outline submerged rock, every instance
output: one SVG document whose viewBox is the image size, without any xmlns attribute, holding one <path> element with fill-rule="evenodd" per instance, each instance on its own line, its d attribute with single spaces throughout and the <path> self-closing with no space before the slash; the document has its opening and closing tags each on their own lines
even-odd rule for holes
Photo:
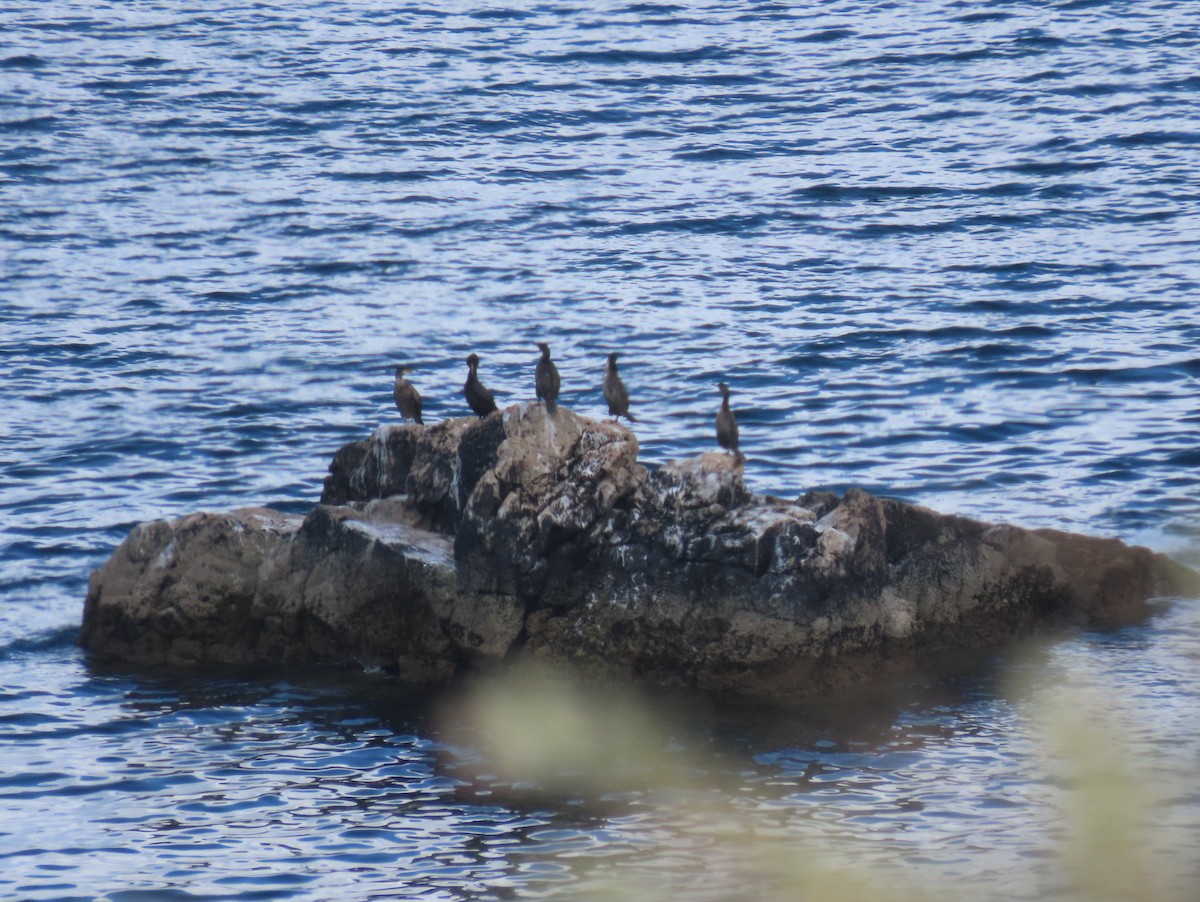
<svg viewBox="0 0 1200 902">
<path fill-rule="evenodd" d="M 438 682 L 521 652 L 591 672 L 775 696 L 801 694 L 858 678 L 939 650 L 993 646 L 1044 628 L 1117 623 L 1145 615 L 1151 597 L 1200 593 L 1200 576 L 1163 556 L 1110 539 L 984 523 L 857 491 L 786 500 L 749 492 L 734 456 L 710 452 L 651 471 L 637 462 L 638 440 L 628 428 L 534 405 L 517 405 L 487 417 L 453 420 L 430 426 L 389 426 L 336 452 L 319 506 L 303 518 L 256 508 L 139 525 L 90 580 L 81 642 L 98 653 L 149 663 L 351 662 L 387 668 L 410 680 Z"/>
</svg>

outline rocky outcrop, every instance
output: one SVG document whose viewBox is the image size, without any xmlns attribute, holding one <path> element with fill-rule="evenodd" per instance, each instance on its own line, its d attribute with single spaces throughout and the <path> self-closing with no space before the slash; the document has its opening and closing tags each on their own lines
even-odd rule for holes
<svg viewBox="0 0 1200 902">
<path fill-rule="evenodd" d="M 347 662 L 387 668 L 410 680 L 433 682 L 522 653 L 569 664 L 582 672 L 619 673 L 653 681 L 780 696 L 806 693 L 942 649 L 992 646 L 1046 627 L 1119 622 L 1144 615 L 1150 597 L 1200 593 L 1198 575 L 1162 556 L 1112 540 L 983 523 L 852 490 L 841 497 L 821 492 L 790 501 L 749 492 L 733 456 L 711 452 L 651 471 L 637 462 L 638 442 L 627 428 L 533 405 L 517 405 L 483 419 L 453 420 L 430 426 L 390 426 L 336 452 L 319 506 L 304 518 L 255 509 L 140 524 L 90 581 L 81 642 L 98 653 L 152 663 Z"/>
</svg>

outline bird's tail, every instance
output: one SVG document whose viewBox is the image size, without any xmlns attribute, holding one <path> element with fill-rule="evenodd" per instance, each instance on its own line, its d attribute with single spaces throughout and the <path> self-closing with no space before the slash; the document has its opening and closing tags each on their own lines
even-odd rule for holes
<svg viewBox="0 0 1200 902">
<path fill-rule="evenodd" d="M 557 408 L 557 401 L 547 399 L 545 403 L 548 414 L 554 416 L 556 412 Z"/>
<path fill-rule="evenodd" d="M 638 422 L 637 418 L 632 415 L 628 413 L 625 415 L 629 422 L 634 423 Z"/>
</svg>

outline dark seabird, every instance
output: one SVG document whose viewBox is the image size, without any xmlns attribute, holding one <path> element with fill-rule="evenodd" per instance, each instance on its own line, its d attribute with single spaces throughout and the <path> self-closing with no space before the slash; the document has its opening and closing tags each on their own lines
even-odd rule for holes
<svg viewBox="0 0 1200 902">
<path fill-rule="evenodd" d="M 619 353 L 613 352 L 608 355 L 603 384 L 604 396 L 608 404 L 609 414 L 615 418 L 623 416 L 632 423 L 637 421 L 629 412 L 629 396 L 625 386 L 618 373 L 617 361 Z"/>
<path fill-rule="evenodd" d="M 466 360 L 469 367 L 469 373 L 463 389 L 463 393 L 471 409 L 480 417 L 484 417 L 497 410 L 497 408 L 492 391 L 486 388 L 478 378 L 477 371 L 480 358 L 473 352 Z"/>
<path fill-rule="evenodd" d="M 719 382 L 718 387 L 722 394 L 722 404 L 716 416 L 716 430 L 718 443 L 721 447 L 733 452 L 735 456 L 740 459 L 741 455 L 738 449 L 738 428 L 735 415 L 729 405 L 730 391 L 728 386 L 723 382 Z"/>
<path fill-rule="evenodd" d="M 416 388 L 403 377 L 407 373 L 413 371 L 413 367 L 406 365 L 400 365 L 395 367 L 394 397 L 395 403 L 403 418 L 413 420 L 418 424 L 423 424 L 422 413 L 422 400 Z"/>
<path fill-rule="evenodd" d="M 536 344 L 543 354 L 536 365 L 535 380 L 536 396 L 539 402 L 544 400 L 548 412 L 552 415 L 556 412 L 556 404 L 559 393 L 561 380 L 557 369 L 550 357 L 550 350 L 547 343 L 540 342 Z"/>
</svg>

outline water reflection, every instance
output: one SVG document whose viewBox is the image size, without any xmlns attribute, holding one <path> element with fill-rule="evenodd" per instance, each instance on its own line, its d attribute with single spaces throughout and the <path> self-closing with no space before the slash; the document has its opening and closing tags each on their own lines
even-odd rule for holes
<svg viewBox="0 0 1200 902">
<path fill-rule="evenodd" d="M 618 685 L 576 685 L 565 674 L 518 670 L 430 694 L 381 676 L 334 671 L 228 671 L 223 675 L 100 669 L 79 683 L 6 695 L 0 715 L 0 736 L 29 750 L 24 765 L 0 782 L 0 808 L 24 851 L 4 869 L 6 891 L 31 898 L 55 898 L 55 872 L 87 891 L 170 889 L 229 898 L 264 893 L 294 898 L 349 892 L 464 899 L 497 894 L 640 898 L 791 898 L 809 892 L 852 900 L 883 892 L 902 898 L 1040 898 L 1059 891 L 1071 898 L 1119 898 L 1135 873 L 1144 898 L 1180 900 L 1200 882 L 1191 853 L 1200 806 L 1194 786 L 1200 696 L 1178 684 L 1197 685 L 1197 608 L 1181 602 L 1162 611 L 1150 626 L 1014 648 L 986 659 L 946 658 L 871 687 L 785 707 Z M 0 662 L 0 686 L 30 657 L 23 652 Z"/>
</svg>

